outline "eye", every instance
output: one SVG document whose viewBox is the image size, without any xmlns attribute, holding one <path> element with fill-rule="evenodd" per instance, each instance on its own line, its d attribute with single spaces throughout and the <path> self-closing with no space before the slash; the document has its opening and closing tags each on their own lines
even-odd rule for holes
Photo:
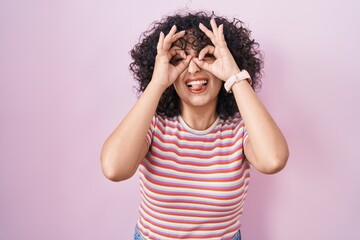
<svg viewBox="0 0 360 240">
<path fill-rule="evenodd" d="M 203 59 L 205 61 L 214 61 L 215 60 L 215 56 L 213 54 L 209 54 L 209 53 L 205 55 Z"/>
<path fill-rule="evenodd" d="M 173 57 L 170 61 L 171 64 L 175 66 L 179 64 L 183 59 L 181 56 L 177 55 Z"/>
</svg>

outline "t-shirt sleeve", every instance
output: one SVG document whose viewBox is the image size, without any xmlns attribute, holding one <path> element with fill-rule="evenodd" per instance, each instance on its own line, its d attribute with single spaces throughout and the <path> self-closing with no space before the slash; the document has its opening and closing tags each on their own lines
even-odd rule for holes
<svg viewBox="0 0 360 240">
<path fill-rule="evenodd" d="M 149 148 L 151 146 L 153 137 L 154 131 L 156 127 L 158 119 L 158 116 L 155 114 L 152 119 L 151 123 L 147 132 L 145 139 L 148 144 Z"/>
<path fill-rule="evenodd" d="M 249 139 L 248 138 L 248 134 L 245 123 L 244 122 L 240 114 L 236 114 L 234 117 L 234 120 L 233 120 L 236 126 L 236 130 L 235 128 L 236 133 L 235 134 L 237 138 L 237 141 L 240 141 L 242 145 L 242 149 L 244 150 Z"/>
<path fill-rule="evenodd" d="M 246 145 L 249 139 L 248 138 L 248 133 L 245 125 L 243 128 L 243 149 L 247 148 L 246 147 Z"/>
</svg>

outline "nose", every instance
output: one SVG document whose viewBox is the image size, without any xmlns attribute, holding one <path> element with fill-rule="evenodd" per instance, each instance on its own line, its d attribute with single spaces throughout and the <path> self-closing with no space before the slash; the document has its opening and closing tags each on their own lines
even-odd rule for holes
<svg viewBox="0 0 360 240">
<path fill-rule="evenodd" d="M 199 66 L 192 60 L 191 60 L 188 67 L 188 72 L 192 74 L 195 73 L 199 72 L 200 70 Z"/>
</svg>

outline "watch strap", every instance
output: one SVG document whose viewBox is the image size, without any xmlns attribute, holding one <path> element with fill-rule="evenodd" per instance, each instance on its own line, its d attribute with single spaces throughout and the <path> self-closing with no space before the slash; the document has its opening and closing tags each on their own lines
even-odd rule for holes
<svg viewBox="0 0 360 240">
<path fill-rule="evenodd" d="M 251 83 L 251 78 L 249 74 L 246 70 L 243 70 L 238 73 L 234 75 L 231 76 L 224 84 L 225 90 L 230 93 L 231 93 L 232 88 L 234 84 L 244 80 L 248 80 L 249 83 Z"/>
</svg>

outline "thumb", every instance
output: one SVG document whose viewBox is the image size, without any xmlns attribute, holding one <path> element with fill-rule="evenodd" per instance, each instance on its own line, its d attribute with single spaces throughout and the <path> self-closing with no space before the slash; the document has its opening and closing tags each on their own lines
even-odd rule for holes
<svg viewBox="0 0 360 240">
<path fill-rule="evenodd" d="M 185 59 L 183 60 L 175 67 L 178 72 L 183 72 L 189 64 L 192 58 L 192 56 L 191 55 L 187 55 Z"/>
<path fill-rule="evenodd" d="M 208 63 L 202 60 L 197 59 L 199 58 L 194 58 L 193 61 L 201 68 L 207 71 L 211 72 L 211 64 Z"/>
</svg>

